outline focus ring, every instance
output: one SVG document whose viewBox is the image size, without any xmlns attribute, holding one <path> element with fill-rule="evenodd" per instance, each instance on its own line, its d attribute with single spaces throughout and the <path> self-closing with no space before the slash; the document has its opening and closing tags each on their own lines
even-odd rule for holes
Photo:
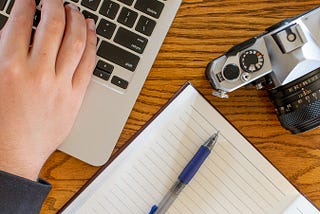
<svg viewBox="0 0 320 214">
<path fill-rule="evenodd" d="M 286 114 L 278 115 L 278 118 L 282 125 L 293 133 L 298 133 L 306 131 L 315 128 L 320 125 L 320 100 L 318 100 L 308 105 L 302 107 L 292 112 Z"/>
</svg>

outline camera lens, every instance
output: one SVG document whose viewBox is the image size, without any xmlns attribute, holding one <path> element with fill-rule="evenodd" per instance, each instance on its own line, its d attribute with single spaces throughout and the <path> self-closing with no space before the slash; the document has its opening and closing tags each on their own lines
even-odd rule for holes
<svg viewBox="0 0 320 214">
<path fill-rule="evenodd" d="M 294 81 L 285 85 L 269 91 L 270 98 L 273 101 L 278 118 L 282 125 L 293 133 L 299 133 L 315 128 L 320 125 L 320 68 L 317 69 L 302 77 L 301 77 Z"/>
</svg>

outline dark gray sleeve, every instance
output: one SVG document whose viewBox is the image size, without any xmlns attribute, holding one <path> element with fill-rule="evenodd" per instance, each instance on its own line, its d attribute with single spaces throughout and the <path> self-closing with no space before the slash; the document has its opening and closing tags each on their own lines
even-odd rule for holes
<svg viewBox="0 0 320 214">
<path fill-rule="evenodd" d="M 5 172 L 0 170 L 0 213 L 3 214 L 35 214 L 40 212 L 41 207 L 51 188 L 51 185 L 47 182 L 41 179 L 38 180 L 38 182 L 33 181 L 11 174 Z"/>
</svg>

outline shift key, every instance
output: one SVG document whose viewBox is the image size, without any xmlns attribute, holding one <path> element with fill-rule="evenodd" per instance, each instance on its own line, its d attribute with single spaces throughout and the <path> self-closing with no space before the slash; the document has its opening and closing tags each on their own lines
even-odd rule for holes
<svg viewBox="0 0 320 214">
<path fill-rule="evenodd" d="M 3 28 L 6 23 L 8 18 L 5 16 L 1 14 L 0 15 L 0 30 Z"/>
<path fill-rule="evenodd" d="M 97 55 L 118 65 L 127 69 L 131 71 L 135 71 L 140 59 L 141 58 L 119 47 L 109 43 L 110 42 L 103 41 L 102 42 L 97 52 Z"/>
</svg>

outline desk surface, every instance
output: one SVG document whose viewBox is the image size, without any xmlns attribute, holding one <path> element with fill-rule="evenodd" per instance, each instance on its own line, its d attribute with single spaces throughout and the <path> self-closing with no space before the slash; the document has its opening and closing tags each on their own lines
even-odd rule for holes
<svg viewBox="0 0 320 214">
<path fill-rule="evenodd" d="M 210 60 L 219 56 L 235 44 L 239 43 L 260 33 L 267 27 L 285 18 L 300 14 L 318 5 L 318 1 L 312 0 L 273 0 L 269 1 L 249 0 L 183 0 L 181 7 L 169 32 L 130 117 L 116 146 L 116 150 L 126 142 L 186 81 L 190 80 L 229 121 L 275 165 L 292 183 L 316 205 L 320 208 L 320 128 L 298 135 L 293 135 L 281 127 L 274 112 L 273 107 L 265 91 L 258 91 L 253 88 L 248 90 L 242 88 L 230 94 L 230 99 L 221 99 L 211 96 L 212 90 L 204 75 L 205 67 Z M 49 181 L 54 187 L 45 202 L 41 213 L 56 213 L 86 182 L 99 169 L 82 162 L 61 152 L 57 151 L 48 160 L 42 171 L 41 176 Z"/>
</svg>

